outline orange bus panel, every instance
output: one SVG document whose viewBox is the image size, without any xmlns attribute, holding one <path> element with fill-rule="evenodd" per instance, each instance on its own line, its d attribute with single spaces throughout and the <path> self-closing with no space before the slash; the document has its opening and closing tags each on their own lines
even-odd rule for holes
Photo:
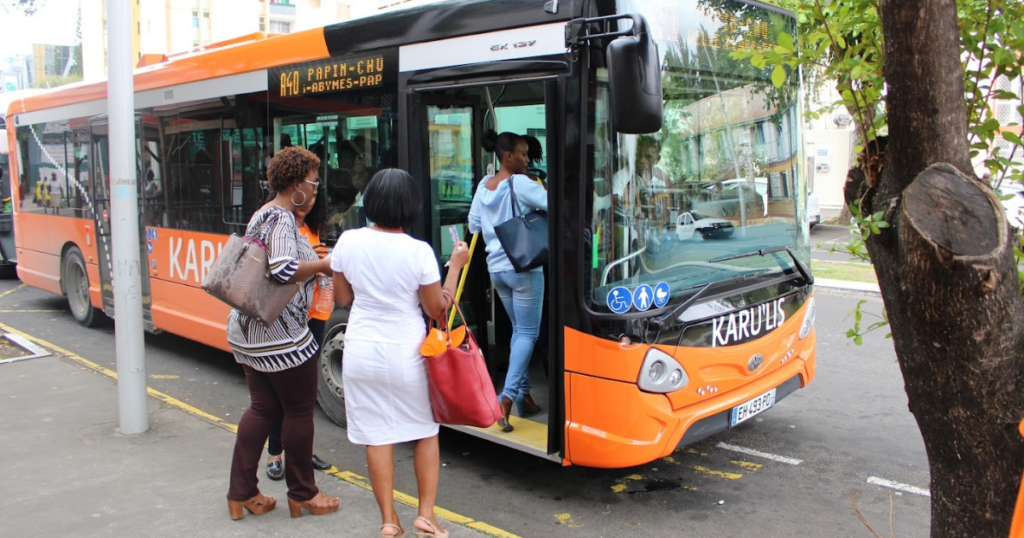
<svg viewBox="0 0 1024 538">
<path fill-rule="evenodd" d="M 644 356 L 652 346 L 635 344 L 626 345 L 601 339 L 570 329 L 565 329 L 566 401 L 566 454 L 573 464 L 596 467 L 619 467 L 642 464 L 672 454 L 689 428 L 700 420 L 731 409 L 798 376 L 802 388 L 815 376 L 815 330 L 801 341 L 798 335 L 808 303 L 803 307 L 771 333 L 759 339 L 735 346 L 707 348 L 656 346 L 674 357 L 688 374 L 689 381 L 683 389 L 665 394 L 648 393 L 640 390 L 637 379 Z M 762 366 L 750 373 L 747 363 L 755 353 L 764 355 Z"/>
</svg>

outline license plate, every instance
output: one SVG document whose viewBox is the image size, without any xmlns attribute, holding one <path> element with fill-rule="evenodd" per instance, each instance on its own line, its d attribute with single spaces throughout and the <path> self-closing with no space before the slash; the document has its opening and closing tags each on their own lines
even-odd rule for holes
<svg viewBox="0 0 1024 538">
<path fill-rule="evenodd" d="M 742 404 L 733 408 L 731 414 L 731 428 L 753 417 L 770 408 L 774 405 L 776 396 L 776 388 L 769 391 Z"/>
</svg>

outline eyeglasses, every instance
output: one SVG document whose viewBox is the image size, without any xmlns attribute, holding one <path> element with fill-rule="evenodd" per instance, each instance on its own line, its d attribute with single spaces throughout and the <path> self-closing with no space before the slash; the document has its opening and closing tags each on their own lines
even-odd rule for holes
<svg viewBox="0 0 1024 538">
<path fill-rule="evenodd" d="M 314 188 L 318 188 L 321 182 L 321 180 L 318 176 L 315 181 L 306 180 L 304 181 L 311 184 L 314 185 Z"/>
</svg>

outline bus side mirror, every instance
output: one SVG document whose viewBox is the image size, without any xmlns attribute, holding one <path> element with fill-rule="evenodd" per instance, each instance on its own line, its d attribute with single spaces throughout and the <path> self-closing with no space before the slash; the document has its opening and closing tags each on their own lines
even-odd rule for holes
<svg viewBox="0 0 1024 538">
<path fill-rule="evenodd" d="M 607 54 L 612 118 L 614 128 L 619 132 L 631 134 L 646 134 L 660 131 L 663 124 L 663 101 L 661 75 L 657 45 L 651 38 L 644 25 L 638 35 L 621 36 L 611 41 L 607 48 Z"/>
</svg>

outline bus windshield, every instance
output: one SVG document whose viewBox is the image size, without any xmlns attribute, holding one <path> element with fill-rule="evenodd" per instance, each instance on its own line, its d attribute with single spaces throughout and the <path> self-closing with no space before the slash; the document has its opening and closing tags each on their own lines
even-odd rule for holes
<svg viewBox="0 0 1024 538">
<path fill-rule="evenodd" d="M 798 79 L 789 71 L 785 83 L 777 87 L 771 81 L 772 68 L 755 68 L 748 59 L 736 59 L 733 52 L 765 49 L 775 45 L 781 33 L 793 35 L 796 26 L 792 17 L 770 8 L 725 0 L 681 0 L 668 10 L 640 2 L 625 2 L 645 17 L 659 46 L 664 96 L 664 120 L 661 132 L 641 135 L 617 133 L 609 111 L 608 71 L 596 67 L 591 85 L 593 138 L 592 301 L 604 306 L 610 291 L 620 285 L 632 289 L 643 284 L 668 286 L 673 296 L 707 283 L 750 273 L 795 270 L 789 257 L 753 256 L 717 261 L 761 249 L 788 247 L 805 263 L 809 258 L 805 179 L 800 165 Z"/>
</svg>

